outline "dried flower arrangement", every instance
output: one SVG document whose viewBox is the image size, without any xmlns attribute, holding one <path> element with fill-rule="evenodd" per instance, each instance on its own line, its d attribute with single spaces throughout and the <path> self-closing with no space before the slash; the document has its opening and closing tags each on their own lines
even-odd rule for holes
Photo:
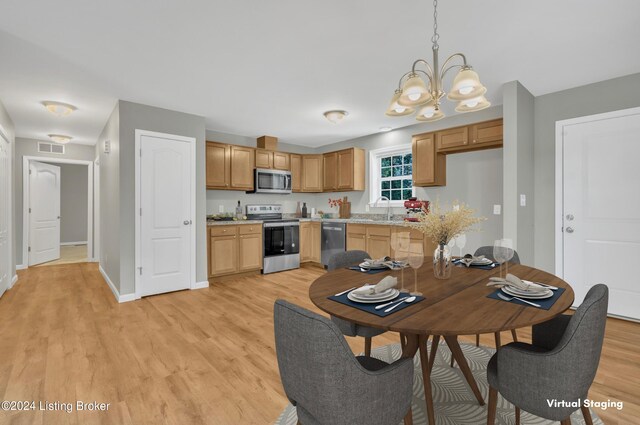
<svg viewBox="0 0 640 425">
<path fill-rule="evenodd" d="M 341 199 L 332 199 L 330 197 L 328 203 L 331 208 L 338 207 L 342 206 L 343 202 L 343 200 Z"/>
<path fill-rule="evenodd" d="M 439 200 L 436 200 L 431 206 L 429 211 L 424 210 L 420 213 L 416 214 L 417 222 L 411 222 L 410 227 L 420 230 L 424 234 L 440 245 L 446 245 L 451 240 L 457 236 L 470 231 L 478 230 L 473 228 L 474 225 L 487 219 L 483 217 L 474 217 L 475 211 L 463 203 L 455 201 L 449 210 L 441 207 Z"/>
</svg>

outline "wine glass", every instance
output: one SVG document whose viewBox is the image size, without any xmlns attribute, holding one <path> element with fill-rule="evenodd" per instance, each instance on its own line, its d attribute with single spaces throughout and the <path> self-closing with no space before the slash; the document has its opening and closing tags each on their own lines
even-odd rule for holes
<svg viewBox="0 0 640 425">
<path fill-rule="evenodd" d="M 508 272 L 508 261 L 513 257 L 514 253 L 513 247 L 513 243 L 511 239 L 501 239 L 494 242 L 493 252 L 493 256 L 496 262 L 500 263 L 500 277 L 502 277 L 502 264 L 505 263 L 506 270 L 505 275 L 505 279 Z"/>
<path fill-rule="evenodd" d="M 414 270 L 414 290 L 409 294 L 413 296 L 419 296 L 423 294 L 418 291 L 418 269 L 423 266 L 424 260 L 424 251 L 422 242 L 414 242 L 410 244 L 408 252 L 408 260 L 409 264 Z"/>
<path fill-rule="evenodd" d="M 406 289 L 404 287 L 404 272 L 405 264 L 404 264 L 407 260 L 409 255 L 410 237 L 410 232 L 394 232 L 391 237 L 391 247 L 395 254 L 395 260 L 403 263 L 401 267 L 401 285 L 400 292 L 406 292 Z"/>
<path fill-rule="evenodd" d="M 447 244 L 451 253 L 453 253 L 453 249 L 456 245 L 456 238 L 452 238 Z"/>
<path fill-rule="evenodd" d="M 459 248 L 460 256 L 458 257 L 463 258 L 463 256 L 462 251 L 465 246 L 467 241 L 466 234 L 460 234 L 462 235 L 457 236 L 455 240 L 455 245 Z"/>
</svg>

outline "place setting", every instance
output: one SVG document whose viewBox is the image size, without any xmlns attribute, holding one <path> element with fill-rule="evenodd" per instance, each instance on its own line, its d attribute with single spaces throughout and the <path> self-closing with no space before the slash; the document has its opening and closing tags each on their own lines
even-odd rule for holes
<svg viewBox="0 0 640 425">
<path fill-rule="evenodd" d="M 359 271 L 360 272 L 370 274 L 375 274 L 383 272 L 389 270 L 399 270 L 408 267 L 407 261 L 394 260 L 390 257 L 386 256 L 378 259 L 366 259 L 358 265 L 348 267 L 349 270 Z"/>
<path fill-rule="evenodd" d="M 497 277 L 491 277 L 487 286 L 499 288 L 486 296 L 489 298 L 531 307 L 547 310 L 551 308 L 557 299 L 561 296 L 565 289 L 541 283 L 521 279 L 512 274 L 507 273 L 505 278 Z"/>
<path fill-rule="evenodd" d="M 354 287 L 328 297 L 328 299 L 362 310 L 380 317 L 385 317 L 409 306 L 426 299 L 419 294 L 409 293 L 396 289 L 398 278 L 391 276 L 386 276 L 376 284 L 366 284 L 360 287 Z"/>
</svg>

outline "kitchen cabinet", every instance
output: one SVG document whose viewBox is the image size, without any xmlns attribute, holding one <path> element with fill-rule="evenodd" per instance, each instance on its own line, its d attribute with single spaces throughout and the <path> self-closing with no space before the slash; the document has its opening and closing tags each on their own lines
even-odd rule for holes
<svg viewBox="0 0 640 425">
<path fill-rule="evenodd" d="M 437 153 L 436 149 L 434 133 L 425 133 L 413 136 L 412 141 L 413 175 L 413 182 L 414 186 L 442 186 L 446 185 L 446 155 Z"/>
<path fill-rule="evenodd" d="M 321 222 L 300 222 L 300 237 L 299 241 L 300 245 L 300 262 L 308 262 L 321 263 Z"/>
<path fill-rule="evenodd" d="M 230 146 L 228 145 L 214 142 L 206 142 L 206 185 L 208 189 L 228 189 L 230 185 Z"/>
<path fill-rule="evenodd" d="M 346 249 L 349 250 L 358 250 L 367 251 L 366 240 L 366 226 L 361 224 L 347 224 Z"/>
<path fill-rule="evenodd" d="M 255 149 L 255 168 L 269 169 L 273 168 L 273 152 L 261 149 Z"/>
<path fill-rule="evenodd" d="M 209 226 L 208 230 L 209 276 L 212 277 L 228 275 L 252 271 L 259 271 L 262 267 L 262 254 L 263 250 L 262 233 L 262 224 L 240 224 L 238 225 L 231 225 Z"/>
<path fill-rule="evenodd" d="M 338 191 L 360 191 L 365 190 L 365 154 L 363 149 L 355 148 L 352 148 L 336 152 L 337 158 L 337 180 L 336 185 Z"/>
<path fill-rule="evenodd" d="M 273 152 L 273 168 L 279 170 L 290 171 L 291 167 L 290 162 L 290 154 L 281 152 Z"/>
<path fill-rule="evenodd" d="M 323 155 L 318 154 L 316 155 L 302 155 L 302 192 L 323 192 Z"/>
<path fill-rule="evenodd" d="M 361 250 L 365 251 L 373 258 L 377 259 L 385 256 L 389 256 L 395 259 L 396 255 L 391 246 L 391 239 L 393 234 L 408 233 L 410 238 L 410 243 L 422 243 L 425 256 L 432 256 L 435 249 L 436 245 L 421 232 L 419 230 L 410 228 L 403 224 L 393 225 L 361 224 L 348 224 L 347 227 L 346 245 L 348 250 Z"/>
<path fill-rule="evenodd" d="M 366 241 L 367 251 L 371 257 L 375 259 L 387 256 L 391 256 L 391 227 L 382 225 L 368 225 L 366 229 Z"/>
<path fill-rule="evenodd" d="M 253 148 L 244 147 L 231 145 L 230 150 L 230 188 L 237 190 L 253 190 L 254 186 L 255 152 Z"/>
<path fill-rule="evenodd" d="M 337 177 L 337 152 L 333 152 L 329 153 L 325 153 L 323 156 L 323 191 L 327 192 L 332 191 L 336 191 L 338 178 Z"/>
<path fill-rule="evenodd" d="M 472 125 L 470 128 L 470 133 L 471 145 L 473 148 L 486 147 L 497 147 L 502 146 L 503 140 L 503 122 L 502 118 L 497 120 L 489 121 Z"/>
<path fill-rule="evenodd" d="M 461 148 L 465 148 L 469 144 L 468 135 L 469 132 L 467 127 L 462 127 L 454 128 L 436 132 L 436 144 L 438 152 L 457 150 Z"/>
<path fill-rule="evenodd" d="M 290 165 L 292 181 L 292 192 L 302 192 L 302 156 L 297 154 L 290 154 Z"/>
</svg>

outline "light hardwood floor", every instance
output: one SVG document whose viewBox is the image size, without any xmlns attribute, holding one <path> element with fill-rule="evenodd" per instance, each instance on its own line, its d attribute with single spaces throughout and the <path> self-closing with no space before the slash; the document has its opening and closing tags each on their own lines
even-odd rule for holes
<svg viewBox="0 0 640 425">
<path fill-rule="evenodd" d="M 60 258 L 56 260 L 49 262 L 40 264 L 35 267 L 49 266 L 53 265 L 68 264 L 76 263 L 87 262 L 87 245 L 64 245 L 60 247 Z"/>
<path fill-rule="evenodd" d="M 0 391 L 3 400 L 24 400 L 74 402 L 78 400 L 112 403 L 107 412 L 0 412 L 0 424 L 271 424 L 287 403 L 279 379 L 273 339 L 272 306 L 275 299 L 284 298 L 315 311 L 307 296 L 309 284 L 324 271 L 316 268 L 307 268 L 264 276 L 253 276 L 212 283 L 211 288 L 149 297 L 139 301 L 118 304 L 93 263 L 32 268 L 19 272 L 19 282 L 0 299 Z M 607 324 L 606 340 L 599 371 L 590 394 L 593 399 L 623 401 L 626 405 L 621 413 L 615 410 L 597 411 L 607 424 L 640 424 L 640 325 L 612 319 Z M 374 338 L 374 346 L 398 342 L 395 333 Z M 359 353 L 363 347 L 363 340 L 348 338 L 352 348 Z M 493 336 L 482 336 L 482 344 L 493 345 Z M 521 329 L 519 336 L 526 341 L 531 333 Z M 508 333 L 503 333 L 503 344 L 510 341 Z"/>
</svg>

